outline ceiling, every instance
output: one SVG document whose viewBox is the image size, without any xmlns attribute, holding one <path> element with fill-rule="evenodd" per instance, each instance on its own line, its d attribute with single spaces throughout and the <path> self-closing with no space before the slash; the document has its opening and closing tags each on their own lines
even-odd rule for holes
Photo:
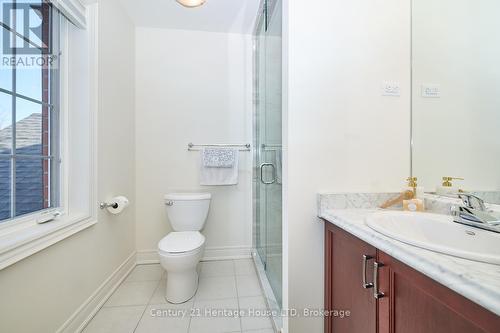
<svg viewBox="0 0 500 333">
<path fill-rule="evenodd" d="M 260 0 L 207 0 L 203 6 L 195 8 L 186 8 L 180 5 L 174 0 L 118 0 L 123 4 L 129 15 L 138 27 L 145 27 L 219 32 L 251 34 L 257 16 Z"/>
</svg>

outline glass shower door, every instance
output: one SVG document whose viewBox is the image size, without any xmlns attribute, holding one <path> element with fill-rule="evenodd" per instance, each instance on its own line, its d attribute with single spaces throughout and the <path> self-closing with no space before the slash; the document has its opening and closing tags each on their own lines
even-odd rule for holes
<svg viewBox="0 0 500 333">
<path fill-rule="evenodd" d="M 282 104 L 282 60 L 281 15 L 281 1 L 267 1 L 265 21 L 259 28 L 257 36 L 257 87 L 256 130 L 255 128 L 257 154 L 256 159 L 257 174 L 256 181 L 256 243 L 257 251 L 264 265 L 267 278 L 270 284 L 277 302 L 281 308 L 282 288 Z"/>
</svg>

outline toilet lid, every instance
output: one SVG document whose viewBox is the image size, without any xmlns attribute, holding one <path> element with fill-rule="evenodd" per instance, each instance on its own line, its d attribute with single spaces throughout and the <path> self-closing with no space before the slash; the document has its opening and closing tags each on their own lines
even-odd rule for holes
<svg viewBox="0 0 500 333">
<path fill-rule="evenodd" d="M 170 233 L 160 241 L 158 246 L 159 250 L 164 252 L 171 253 L 179 253 L 192 251 L 198 248 L 204 244 L 205 238 L 200 232 L 196 231 L 189 231 L 187 232 L 172 232 Z"/>
</svg>

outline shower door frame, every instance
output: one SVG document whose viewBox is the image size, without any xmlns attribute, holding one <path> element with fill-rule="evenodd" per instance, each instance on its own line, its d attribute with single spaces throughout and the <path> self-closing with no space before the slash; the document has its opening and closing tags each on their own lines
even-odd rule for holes
<svg viewBox="0 0 500 333">
<path fill-rule="evenodd" d="M 266 77 L 263 78 L 259 75 L 262 69 L 261 65 L 265 65 L 266 61 L 262 64 L 259 52 L 266 51 L 267 32 L 268 18 L 272 17 L 276 6 L 277 0 L 262 0 L 259 9 L 259 15 L 256 22 L 253 35 L 254 51 L 253 55 L 254 71 L 254 77 L 253 84 L 254 92 L 253 97 L 254 101 L 253 124 L 253 130 L 254 134 L 253 143 L 253 156 L 254 160 L 253 171 L 253 211 L 254 215 L 253 222 L 253 257 L 261 284 L 263 288 L 268 306 L 274 313 L 281 313 L 281 306 L 276 298 L 268 278 L 266 268 L 268 242 L 267 241 L 267 224 L 264 225 L 265 235 L 259 234 L 257 228 L 262 228 L 262 223 L 266 223 L 266 221 L 262 221 L 259 207 L 262 203 L 261 198 L 261 186 L 270 186 L 261 183 L 261 169 L 259 164 L 263 153 L 260 140 L 261 132 L 261 108 L 266 106 L 261 104 L 262 100 L 260 99 L 262 91 L 266 92 Z M 273 316 L 273 323 L 276 329 L 282 328 L 282 319 L 279 314 L 278 316 Z M 263 237 L 266 248 L 259 248 L 261 242 Z M 283 282 L 281 276 L 281 289 Z M 267 207 L 266 210 L 265 217 L 267 217 Z M 284 263 L 281 262 L 281 269 Z M 264 83 L 264 89 L 261 88 Z M 271 15 L 268 15 L 268 10 Z"/>
<path fill-rule="evenodd" d="M 264 29 L 264 37 L 265 39 L 266 15 L 266 0 L 262 0 L 259 9 L 259 13 L 254 30 L 253 37 L 253 87 L 253 149 L 253 199 L 253 241 L 254 257 L 258 258 L 264 270 L 266 264 L 260 257 L 265 256 L 264 249 L 258 247 L 262 242 L 263 235 L 259 233 L 257 229 L 261 227 L 261 219 L 259 206 L 260 202 L 260 188 L 263 184 L 260 184 L 260 166 L 258 162 L 261 160 L 260 137 L 261 133 L 260 124 L 260 109 L 262 106 L 260 102 L 261 92 L 263 82 L 260 79 L 260 72 L 262 69 L 260 56 L 260 52 L 265 51 L 265 43 L 262 43 L 261 37 L 262 29 Z"/>
</svg>

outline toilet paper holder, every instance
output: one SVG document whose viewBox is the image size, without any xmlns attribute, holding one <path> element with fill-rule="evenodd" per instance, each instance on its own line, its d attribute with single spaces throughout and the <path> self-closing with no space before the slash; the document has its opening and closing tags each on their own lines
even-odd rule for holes
<svg viewBox="0 0 500 333">
<path fill-rule="evenodd" d="M 115 202 L 111 203 L 102 202 L 98 204 L 100 209 L 113 208 L 115 209 L 118 208 L 118 203 Z"/>
<path fill-rule="evenodd" d="M 129 204 L 129 199 L 124 196 L 117 196 L 117 197 L 110 198 L 108 202 L 100 202 L 98 207 L 102 210 L 106 209 L 108 212 L 114 215 L 120 214 Z"/>
</svg>

